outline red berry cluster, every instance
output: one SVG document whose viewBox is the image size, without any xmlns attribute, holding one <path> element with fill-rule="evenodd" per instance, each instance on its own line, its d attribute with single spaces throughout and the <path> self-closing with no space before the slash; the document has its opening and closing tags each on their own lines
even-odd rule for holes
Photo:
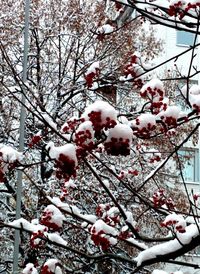
<svg viewBox="0 0 200 274">
<path fill-rule="evenodd" d="M 149 162 L 151 163 L 158 162 L 161 160 L 160 156 L 157 155 L 157 156 L 152 157 Z"/>
<path fill-rule="evenodd" d="M 197 113 L 200 113 L 200 106 L 196 104 L 193 104 L 192 106 L 194 110 L 196 110 Z"/>
<path fill-rule="evenodd" d="M 77 148 L 76 153 L 78 157 L 81 157 L 85 155 L 86 151 L 91 150 L 92 150 L 94 146 L 94 141 L 93 143 L 92 136 L 93 138 L 91 131 L 88 129 L 80 131 L 79 131 L 75 133 L 75 142 L 77 146 Z"/>
<path fill-rule="evenodd" d="M 186 232 L 185 228 L 181 225 L 180 225 L 178 220 L 173 220 L 175 219 L 171 220 L 170 220 L 166 222 L 164 222 L 160 224 L 163 228 L 164 227 L 171 228 L 169 227 L 176 228 L 174 229 L 180 233 L 184 233 Z"/>
<path fill-rule="evenodd" d="M 94 72 L 90 72 L 92 73 L 87 74 L 85 77 L 86 82 L 88 87 L 91 88 L 93 83 L 93 81 L 96 75 Z"/>
<path fill-rule="evenodd" d="M 135 70 L 134 64 L 137 64 L 138 62 L 138 57 L 136 55 L 132 55 L 131 57 L 131 61 L 124 67 L 124 73 L 126 77 L 129 75 L 131 75 L 134 79 L 137 75 L 137 72 Z"/>
<path fill-rule="evenodd" d="M 130 141 L 129 139 L 119 138 L 112 137 L 111 140 L 104 143 L 105 150 L 109 155 L 118 156 L 120 155 L 125 156 L 130 155 Z"/>
<path fill-rule="evenodd" d="M 125 231 L 121 231 L 119 235 L 118 236 L 119 239 L 124 240 L 128 239 L 128 238 L 132 237 L 133 233 L 132 235 L 132 232 L 130 232 L 127 230 Z"/>
<path fill-rule="evenodd" d="M 131 170 L 133 169 L 129 170 L 127 171 L 129 172 L 121 171 L 118 177 L 119 179 L 123 179 L 127 176 L 126 175 L 130 174 L 128 175 L 138 176 L 139 175 L 139 171 L 137 170 Z"/>
<path fill-rule="evenodd" d="M 44 233 L 44 231 L 48 231 L 47 230 L 47 228 L 43 231 L 39 230 L 36 232 L 32 233 L 30 241 L 30 244 L 32 248 L 43 248 L 45 243 L 44 240 L 40 239 L 43 238 L 45 238 Z"/>
<path fill-rule="evenodd" d="M 172 210 L 173 208 L 174 210 L 174 204 L 171 198 L 169 198 L 167 199 L 164 194 L 164 190 L 162 189 L 159 190 L 153 194 L 153 199 L 154 207 L 158 208 L 159 207 L 163 207 L 161 206 L 166 205 L 168 209 Z"/>
<path fill-rule="evenodd" d="M 108 250 L 110 246 L 110 241 L 103 235 L 105 235 L 104 231 L 100 230 L 102 231 L 96 232 L 96 231 L 94 227 L 93 227 L 90 232 L 91 234 L 91 238 L 95 245 L 97 246 L 101 246 L 102 250 L 106 251 L 107 250 Z"/>
<path fill-rule="evenodd" d="M 89 119 L 92 123 L 95 131 L 97 135 L 98 135 L 103 128 L 105 128 L 105 130 L 110 129 L 108 128 L 112 128 L 116 125 L 116 121 L 112 120 L 110 117 L 106 117 L 105 121 L 102 121 L 102 115 L 101 111 L 91 111 L 88 115 Z"/>
<path fill-rule="evenodd" d="M 62 129 L 62 132 L 65 133 L 69 133 L 75 131 L 75 129 L 80 123 L 85 121 L 85 119 L 83 118 L 78 119 L 74 118 L 69 120 L 68 120 L 66 124 Z"/>
<path fill-rule="evenodd" d="M 42 137 L 39 135 L 35 135 L 35 137 L 34 135 L 28 145 L 30 149 L 31 148 L 32 148 L 39 143 Z"/>
<path fill-rule="evenodd" d="M 119 215 L 118 214 L 112 215 L 114 216 L 109 216 L 107 213 L 107 212 L 110 208 L 110 205 L 99 205 L 96 209 L 96 215 L 101 218 L 102 218 L 103 221 L 107 224 L 114 227 L 115 226 L 119 223 L 120 219 Z"/>
<path fill-rule="evenodd" d="M 3 182 L 1 183 L 5 182 L 6 177 L 5 176 L 4 172 L 2 168 L 0 168 L 0 182 Z"/>
<path fill-rule="evenodd" d="M 115 7 L 117 11 L 120 11 L 122 8 L 123 7 L 121 3 L 117 2 L 115 2 Z"/>
<path fill-rule="evenodd" d="M 97 68 L 95 68 L 95 71 L 93 71 L 85 75 L 86 85 L 87 83 L 88 88 L 91 88 L 93 84 L 93 82 L 96 76 L 97 78 L 99 74 L 99 69 Z"/>
<path fill-rule="evenodd" d="M 62 194 L 60 196 L 60 200 L 63 201 L 64 201 L 66 197 L 67 197 L 69 193 L 67 188 L 65 187 L 63 187 L 62 190 Z"/>
<path fill-rule="evenodd" d="M 180 19 L 183 18 L 183 11 L 180 9 L 183 7 L 183 3 L 182 1 L 178 1 L 172 5 L 169 6 L 168 14 L 171 16 L 177 16 L 179 13 Z"/>
<path fill-rule="evenodd" d="M 200 194 L 195 194 L 194 193 L 193 198 L 195 202 L 200 198 Z"/>
<path fill-rule="evenodd" d="M 50 229 L 54 231 L 56 231 L 60 230 L 61 227 L 57 225 L 57 224 L 53 222 L 52 218 L 53 214 L 53 212 L 48 210 L 49 211 L 44 211 L 41 217 L 40 223 L 46 226 Z"/>
<path fill-rule="evenodd" d="M 136 118 L 136 127 L 133 127 L 134 132 L 136 130 L 135 134 L 146 138 L 150 136 L 150 132 L 156 129 L 156 126 L 150 123 L 148 123 L 144 126 L 142 128 L 138 127 L 140 126 L 140 119 L 138 118 Z"/>
<path fill-rule="evenodd" d="M 198 3 L 192 3 L 194 4 L 188 3 L 185 9 L 186 13 L 187 12 L 191 9 L 197 9 L 195 8 L 200 7 L 200 2 L 196 2 Z"/>
<path fill-rule="evenodd" d="M 168 12 L 170 16 L 175 16 L 179 15 L 179 17 L 181 20 L 190 9 L 197 9 L 195 8 L 200 7 L 200 2 L 194 3 L 186 3 L 188 4 L 184 6 L 184 2 L 182 1 L 177 1 L 177 3 L 173 3 L 175 4 L 169 6 L 169 8 Z"/>
<path fill-rule="evenodd" d="M 124 67 L 124 73 L 127 78 L 130 75 L 134 78 L 131 80 L 134 84 L 135 87 L 140 88 L 142 87 L 144 83 L 143 82 L 141 78 L 137 78 L 138 74 L 138 65 L 139 67 L 138 61 L 138 57 L 136 55 L 132 55 L 131 57 L 131 61 Z"/>
<path fill-rule="evenodd" d="M 162 116 L 160 117 L 163 122 L 168 126 L 172 126 L 175 127 L 177 126 L 177 119 L 175 117 L 169 116 Z"/>
<path fill-rule="evenodd" d="M 128 170 L 128 174 L 135 175 L 133 176 L 138 176 L 139 172 L 138 170 Z"/>
<path fill-rule="evenodd" d="M 91 140 L 88 142 L 92 142 L 91 139 L 92 141 L 92 136 L 91 131 L 87 129 L 88 130 L 85 130 L 79 131 L 75 133 L 75 142 L 77 146 L 82 146 L 83 144 L 87 145 L 88 140 Z"/>
<path fill-rule="evenodd" d="M 158 101 L 162 101 L 164 98 L 164 91 L 156 87 L 152 88 L 153 87 L 147 87 L 147 89 L 141 92 L 140 93 L 141 97 L 151 99 L 149 100 L 153 100 L 155 97 L 157 100 Z"/>
<path fill-rule="evenodd" d="M 54 274 L 51 270 L 50 272 L 48 265 L 43 265 L 41 269 L 41 270 L 40 274 Z"/>
<path fill-rule="evenodd" d="M 74 160 L 69 158 L 69 157 L 63 154 L 60 154 L 58 160 L 55 161 L 55 166 L 57 169 L 56 173 L 56 177 L 59 179 L 65 179 L 66 181 L 70 179 L 71 176 L 76 176 L 76 165 Z"/>
<path fill-rule="evenodd" d="M 153 114 L 157 114 L 162 110 L 166 111 L 167 107 L 167 104 L 162 102 L 163 101 L 158 101 L 160 102 L 152 102 L 150 107 L 152 111 Z"/>
<path fill-rule="evenodd" d="M 110 209 L 110 205 L 108 204 L 105 205 L 101 204 L 97 206 L 96 210 L 96 214 L 98 217 L 102 217 L 104 213 Z"/>
</svg>

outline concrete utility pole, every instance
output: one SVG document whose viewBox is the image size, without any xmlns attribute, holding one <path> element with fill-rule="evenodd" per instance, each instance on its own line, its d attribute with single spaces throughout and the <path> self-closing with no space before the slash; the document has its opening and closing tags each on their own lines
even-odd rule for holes
<svg viewBox="0 0 200 274">
<path fill-rule="evenodd" d="M 24 42 L 23 63 L 23 71 L 22 78 L 24 84 L 27 80 L 27 62 L 28 58 L 29 36 L 29 22 L 30 4 L 30 0 L 25 0 L 25 16 L 24 37 Z M 20 120 L 19 139 L 19 150 L 22 152 L 24 149 L 24 141 L 25 121 L 26 113 L 24 103 L 25 105 L 25 98 L 24 94 L 25 90 L 23 90 L 21 98 L 22 105 L 21 106 Z M 22 172 L 23 171 L 19 170 L 17 176 L 17 189 L 16 210 L 16 219 L 19 219 L 21 215 L 21 207 L 22 185 Z M 17 274 L 18 272 L 19 247 L 20 241 L 20 231 L 15 229 L 14 255 L 13 253 L 13 274 Z"/>
</svg>

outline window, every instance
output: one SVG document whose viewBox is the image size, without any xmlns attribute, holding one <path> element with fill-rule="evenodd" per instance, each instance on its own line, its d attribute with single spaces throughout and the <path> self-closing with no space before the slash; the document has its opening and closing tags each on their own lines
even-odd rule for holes
<svg viewBox="0 0 200 274">
<path fill-rule="evenodd" d="M 184 46 L 189 46 L 193 45 L 195 34 L 193 33 L 188 32 L 184 31 L 181 31 L 177 30 L 177 45 Z"/>
<path fill-rule="evenodd" d="M 197 149 L 189 149 L 185 148 L 187 149 L 181 150 L 179 152 L 179 157 L 183 164 L 183 170 L 182 168 L 183 176 L 186 182 L 195 182 L 199 181 L 199 150 Z"/>
</svg>

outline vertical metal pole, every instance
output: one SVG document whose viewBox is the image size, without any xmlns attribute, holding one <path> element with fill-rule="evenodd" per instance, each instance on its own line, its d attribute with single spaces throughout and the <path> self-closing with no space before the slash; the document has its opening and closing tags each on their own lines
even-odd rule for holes
<svg viewBox="0 0 200 274">
<path fill-rule="evenodd" d="M 27 78 L 27 65 L 29 41 L 29 20 L 30 4 L 30 0 L 25 0 L 25 19 L 24 38 L 24 42 L 23 63 L 23 70 L 22 79 L 24 83 L 26 82 Z M 22 105 L 21 106 L 20 120 L 19 137 L 19 150 L 22 152 L 24 149 L 24 141 L 25 121 L 26 113 L 24 105 L 25 103 L 25 98 L 24 93 L 25 91 L 23 90 L 21 98 Z M 21 215 L 21 207 L 22 185 L 22 172 L 23 171 L 19 170 L 17 176 L 17 187 L 16 208 L 16 219 L 19 219 Z M 13 274 L 17 274 L 18 272 L 18 262 L 19 254 L 20 236 L 20 232 L 17 230 L 15 230 L 14 255 L 13 253 Z"/>
</svg>

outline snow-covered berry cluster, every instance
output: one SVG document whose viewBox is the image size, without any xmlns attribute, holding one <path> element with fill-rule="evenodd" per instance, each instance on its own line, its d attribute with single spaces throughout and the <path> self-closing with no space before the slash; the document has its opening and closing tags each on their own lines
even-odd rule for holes
<svg viewBox="0 0 200 274">
<path fill-rule="evenodd" d="M 108 249 L 111 245 L 115 245 L 117 243 L 117 239 L 111 236 L 117 236 L 118 234 L 117 230 L 111 226 L 106 224 L 103 220 L 98 220 L 93 224 L 95 225 L 91 226 L 89 230 L 91 234 L 91 239 L 94 243 L 96 246 L 100 246 L 102 249 L 103 250 L 108 250 Z"/>
<path fill-rule="evenodd" d="M 37 231 L 32 233 L 30 241 L 30 246 L 33 248 L 43 248 L 45 243 L 43 239 L 45 239 L 45 235 L 43 234 L 49 229 L 46 227 L 42 230 L 37 230 Z"/>
<path fill-rule="evenodd" d="M 133 130 L 135 135 L 143 137 L 149 137 L 152 131 L 154 131 L 156 128 L 156 116 L 150 113 L 144 113 L 139 116 L 134 120 L 131 122 L 131 126 Z"/>
<path fill-rule="evenodd" d="M 59 261 L 56 259 L 48 259 L 43 266 L 42 265 L 41 272 L 39 273 L 44 274 L 62 274 L 62 270 L 61 270 Z"/>
<path fill-rule="evenodd" d="M 126 225 L 127 226 L 123 226 L 119 234 L 118 238 L 124 240 L 129 238 L 132 237 L 133 233 L 132 235 L 132 232 L 130 232 L 128 226 Z"/>
<path fill-rule="evenodd" d="M 182 215 L 178 215 L 175 213 L 173 213 L 169 215 L 165 218 L 164 222 L 161 223 L 161 226 L 166 227 L 173 230 L 175 232 L 183 233 L 187 230 L 185 230 L 186 226 L 186 222 Z"/>
<path fill-rule="evenodd" d="M 69 119 L 68 119 L 66 123 L 65 122 L 61 128 L 61 132 L 64 133 L 70 133 L 74 132 L 77 127 L 80 123 L 84 122 L 84 119 L 82 118 L 73 117 Z"/>
<path fill-rule="evenodd" d="M 188 99 L 193 109 L 196 110 L 197 113 L 200 113 L 200 86 L 198 85 L 192 85 L 189 89 L 188 91 L 187 89 L 187 85 L 186 85 L 182 87 L 181 91 L 182 95 L 186 98 L 188 97 Z"/>
<path fill-rule="evenodd" d="M 54 231 L 60 230 L 62 228 L 63 224 L 63 222 L 65 219 L 64 215 L 61 212 L 58 208 L 53 205 L 48 205 L 44 210 L 41 217 L 40 222 L 42 224 L 46 226 L 50 229 Z"/>
<path fill-rule="evenodd" d="M 141 65 L 141 61 L 139 57 L 138 58 L 139 54 L 140 53 L 136 53 L 131 56 L 130 60 L 126 66 L 125 64 L 124 71 L 125 78 L 129 80 L 134 82 L 135 86 L 137 86 L 137 88 L 141 88 L 143 84 L 143 78 L 141 77 L 139 77 L 144 71 Z"/>
<path fill-rule="evenodd" d="M 115 156 L 117 156 L 121 155 L 126 156 L 130 154 L 130 148 L 132 141 L 132 129 L 127 125 L 121 124 L 117 124 L 115 127 L 109 130 L 108 136 L 104 144 L 105 150 L 108 154 Z"/>
<path fill-rule="evenodd" d="M 164 206 L 168 208 L 170 210 L 174 209 L 175 206 L 173 200 L 170 198 L 166 198 L 164 191 L 164 189 L 159 189 L 158 191 L 154 192 L 153 197 L 154 208 L 155 207 L 160 207 Z"/>
<path fill-rule="evenodd" d="M 99 62 L 97 61 L 98 62 L 94 62 L 87 70 L 85 76 L 86 83 L 89 89 L 90 88 L 91 88 L 93 84 L 94 79 L 98 77 L 99 73 Z"/>
<path fill-rule="evenodd" d="M 38 274 L 38 271 L 37 270 L 34 266 L 34 264 L 30 263 L 28 263 L 22 272 L 22 274 Z"/>
<path fill-rule="evenodd" d="M 104 232 L 105 231 L 101 231 L 97 232 L 96 231 L 94 227 L 91 231 L 91 239 L 94 243 L 97 246 L 101 246 L 102 250 L 106 251 L 107 250 L 108 250 L 110 246 L 110 242 L 109 240 L 106 236 Z"/>
<path fill-rule="evenodd" d="M 146 99 L 150 101 L 150 108 L 153 114 L 158 114 L 161 110 L 165 110 L 167 106 L 164 87 L 162 81 L 156 78 L 154 78 L 148 82 L 141 88 L 140 93 L 141 97 Z"/>
<path fill-rule="evenodd" d="M 146 98 L 154 102 L 159 102 L 163 100 L 165 95 L 164 87 L 162 81 L 161 81 L 158 79 L 155 78 L 151 80 L 142 87 L 140 93 L 141 97 Z"/>
<path fill-rule="evenodd" d="M 93 128 L 95 132 L 95 137 L 98 137 L 102 129 L 108 130 L 106 129 L 113 128 L 116 124 L 117 116 L 117 112 L 109 103 L 102 101 L 96 101 L 85 109 L 85 111 L 82 116 L 86 121 L 91 121 L 92 123 Z"/>
<path fill-rule="evenodd" d="M 75 133 L 75 142 L 77 147 L 76 152 L 77 152 L 77 156 L 82 156 L 86 150 L 88 150 L 87 151 L 92 149 L 94 145 L 94 135 L 95 133 L 93 129 L 92 122 L 90 121 L 86 121 L 79 125 L 79 126 Z"/>
<path fill-rule="evenodd" d="M 56 172 L 56 176 L 58 179 L 62 179 L 69 180 L 71 176 L 75 177 L 76 175 L 76 163 L 73 159 L 66 155 L 61 153 L 58 158 L 59 159 L 55 160 L 55 166 L 57 170 Z"/>
<path fill-rule="evenodd" d="M 49 155 L 51 158 L 55 160 L 56 173 L 56 177 L 59 179 L 65 179 L 66 181 L 70 179 L 71 176 L 75 177 L 76 175 L 77 159 L 75 146 L 72 144 L 67 144 L 60 147 L 55 147 L 53 143 L 54 142 L 49 142 L 46 148 L 49 153 Z"/>
<path fill-rule="evenodd" d="M 97 208 L 96 209 L 96 215 L 102 219 L 105 223 L 113 227 L 117 225 L 119 222 L 119 212 L 118 208 L 114 207 L 112 207 L 108 204 L 99 204 Z"/>
<path fill-rule="evenodd" d="M 177 121 L 179 117 L 180 119 L 181 113 L 181 111 L 178 106 L 168 106 L 166 110 L 160 112 L 158 115 L 168 128 L 169 127 L 176 127 L 177 125 Z"/>
</svg>

